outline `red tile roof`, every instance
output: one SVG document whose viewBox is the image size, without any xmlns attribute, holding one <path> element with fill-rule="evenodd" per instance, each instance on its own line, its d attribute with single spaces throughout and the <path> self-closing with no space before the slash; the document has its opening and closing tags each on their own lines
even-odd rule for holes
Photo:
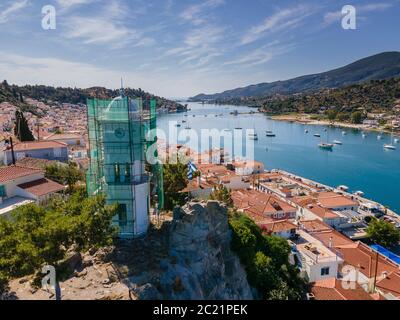
<svg viewBox="0 0 400 320">
<path fill-rule="evenodd" d="M 311 293 L 313 293 L 315 297 L 315 300 L 373 300 L 373 297 L 365 291 L 362 287 L 355 283 L 353 283 L 356 289 L 347 289 L 344 285 L 343 287 L 343 282 L 338 280 L 334 278 L 330 278 L 332 279 L 321 280 L 311 284 Z M 346 286 L 350 284 L 346 282 Z"/>
<path fill-rule="evenodd" d="M 400 298 L 400 272 L 393 272 L 388 274 L 385 278 L 377 282 L 377 288 L 378 288 L 385 293 L 390 293 L 396 297 Z"/>
<path fill-rule="evenodd" d="M 18 178 L 36 174 L 43 172 L 42 170 L 24 167 L 18 166 L 10 166 L 6 167 L 0 168 L 0 183 L 9 181 L 14 180 Z"/>
<path fill-rule="evenodd" d="M 333 229 L 328 225 L 321 221 L 321 220 L 316 219 L 314 220 L 300 220 L 300 226 L 301 226 L 308 232 L 324 231 L 328 230 L 328 231 Z"/>
<path fill-rule="evenodd" d="M 259 191 L 253 190 L 238 190 L 232 192 L 232 198 L 234 205 L 237 209 L 242 210 L 247 214 L 251 214 L 259 216 L 267 216 L 272 215 L 276 213 L 289 213 L 296 212 L 296 208 L 292 206 L 285 201 L 274 195 L 265 193 Z"/>
<path fill-rule="evenodd" d="M 287 220 L 280 220 L 282 221 L 277 221 L 260 225 L 261 228 L 269 233 L 275 233 L 285 231 L 289 231 L 297 228 L 297 226 L 291 222 Z"/>
<path fill-rule="evenodd" d="M 377 254 L 373 249 L 364 244 L 360 242 L 357 242 L 352 244 L 335 246 L 335 249 L 340 252 L 342 256 L 346 263 L 358 268 L 360 272 L 367 276 L 368 278 L 372 278 L 375 274 L 376 258 Z M 398 271 L 399 267 L 393 262 L 380 254 L 379 255 L 377 273 L 378 276 L 381 276 L 383 272 L 389 273 Z"/>
<path fill-rule="evenodd" d="M 67 147 L 67 144 L 63 143 L 64 142 L 52 141 L 35 141 L 33 142 L 26 142 L 16 143 L 14 146 L 14 151 L 35 150 L 45 149 L 54 148 Z"/>
<path fill-rule="evenodd" d="M 332 192 L 320 192 L 322 193 L 318 193 L 318 201 L 320 205 L 326 208 L 333 208 L 347 206 L 355 206 L 353 207 L 359 206 L 357 202 L 349 198 L 339 194 Z"/>
<path fill-rule="evenodd" d="M 32 194 L 39 197 L 42 196 L 52 193 L 54 193 L 59 192 L 64 190 L 64 186 L 61 185 L 55 182 L 45 178 L 41 179 L 19 185 L 17 186 Z"/>
</svg>

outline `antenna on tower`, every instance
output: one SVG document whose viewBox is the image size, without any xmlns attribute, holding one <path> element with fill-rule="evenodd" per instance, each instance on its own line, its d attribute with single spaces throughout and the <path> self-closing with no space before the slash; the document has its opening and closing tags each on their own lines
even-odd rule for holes
<svg viewBox="0 0 400 320">
<path fill-rule="evenodd" d="M 123 79 L 121 76 L 121 83 L 120 92 L 120 96 L 123 97 L 125 96 L 123 84 Z"/>
</svg>

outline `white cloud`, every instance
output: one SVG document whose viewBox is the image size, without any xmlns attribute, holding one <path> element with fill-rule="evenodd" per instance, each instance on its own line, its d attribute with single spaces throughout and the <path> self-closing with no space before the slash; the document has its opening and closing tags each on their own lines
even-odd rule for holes
<svg viewBox="0 0 400 320">
<path fill-rule="evenodd" d="M 118 41 L 121 46 L 125 44 L 127 40 L 134 38 L 136 40 L 139 36 L 136 31 L 127 28 L 107 19 L 99 17 L 98 18 L 92 17 L 73 17 L 68 21 L 69 28 L 66 33 L 65 36 L 70 39 L 75 38 L 82 39 L 85 44 L 110 44 L 110 46 L 115 46 Z"/>
<path fill-rule="evenodd" d="M 183 19 L 189 21 L 195 25 L 199 25 L 205 22 L 204 17 L 202 17 L 202 13 L 207 10 L 215 8 L 225 3 L 225 1 L 223 0 L 208 0 L 204 2 L 203 3 L 190 6 L 181 13 L 180 16 Z"/>
<path fill-rule="evenodd" d="M 257 41 L 269 32 L 275 32 L 283 30 L 287 31 L 292 29 L 300 24 L 300 23 L 314 12 L 310 7 L 303 5 L 298 6 L 281 10 L 270 16 L 265 19 L 260 25 L 254 26 L 242 37 L 241 42 L 242 45 L 248 44 Z"/>
<path fill-rule="evenodd" d="M 58 5 L 60 6 L 62 10 L 68 10 L 72 8 L 73 7 L 89 4 L 94 2 L 98 0 L 57 0 Z"/>
<path fill-rule="evenodd" d="M 288 52 L 294 48 L 294 44 L 281 45 L 278 41 L 274 41 L 270 43 L 254 50 L 243 55 L 238 58 L 223 63 L 223 66 L 227 66 L 236 65 L 243 67 L 251 67 L 261 65 L 266 63 L 280 55 Z"/>
<path fill-rule="evenodd" d="M 128 15 L 128 11 L 126 7 L 121 4 L 121 2 L 115 0 L 113 1 L 109 1 L 105 7 L 94 15 L 90 16 L 78 16 L 72 15 L 64 25 L 66 30 L 64 36 L 68 39 L 77 39 L 81 40 L 86 44 L 92 44 L 109 45 L 110 49 L 120 48 L 135 41 L 139 43 L 135 46 L 148 46 L 154 43 L 148 38 L 141 39 L 141 33 L 137 30 L 125 26 L 125 19 Z M 88 0 L 73 0 L 76 1 L 90 1 Z"/>
<path fill-rule="evenodd" d="M 8 7 L 4 10 L 0 12 L 0 24 L 6 23 L 10 18 L 12 15 L 21 10 L 25 8 L 29 3 L 29 1 L 27 0 L 20 0 L 22 1 L 18 1 L 14 2 Z"/>
<path fill-rule="evenodd" d="M 176 56 L 179 60 L 179 64 L 182 65 L 188 64 L 188 66 L 192 68 L 196 66 L 203 66 L 209 63 L 214 58 L 222 55 L 224 49 L 221 44 L 223 38 L 226 30 L 226 28 L 215 26 L 207 25 L 190 31 L 189 31 L 184 38 L 182 46 L 167 50 L 165 54 L 166 57 Z"/>
</svg>

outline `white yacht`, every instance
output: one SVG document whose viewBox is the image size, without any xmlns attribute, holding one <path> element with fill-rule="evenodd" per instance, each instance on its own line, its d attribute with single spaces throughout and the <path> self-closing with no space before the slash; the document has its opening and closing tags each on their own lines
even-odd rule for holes
<svg viewBox="0 0 400 320">
<path fill-rule="evenodd" d="M 334 144 L 338 145 L 342 145 L 343 143 L 342 142 L 338 140 L 334 140 L 333 143 Z"/>
<path fill-rule="evenodd" d="M 389 144 L 384 144 L 384 148 L 387 149 L 392 150 L 396 150 L 396 148 L 393 143 L 393 133 L 392 131 L 391 138 L 391 143 Z"/>
</svg>

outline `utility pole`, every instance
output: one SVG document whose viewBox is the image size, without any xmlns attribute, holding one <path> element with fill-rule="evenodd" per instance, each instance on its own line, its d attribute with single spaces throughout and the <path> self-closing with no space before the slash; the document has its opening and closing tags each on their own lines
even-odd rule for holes
<svg viewBox="0 0 400 320">
<path fill-rule="evenodd" d="M 374 293 L 375 292 L 377 279 L 378 267 L 379 253 L 377 249 L 376 250 L 376 259 L 375 270 L 374 277 L 373 292 L 371 293 Z"/>
</svg>

